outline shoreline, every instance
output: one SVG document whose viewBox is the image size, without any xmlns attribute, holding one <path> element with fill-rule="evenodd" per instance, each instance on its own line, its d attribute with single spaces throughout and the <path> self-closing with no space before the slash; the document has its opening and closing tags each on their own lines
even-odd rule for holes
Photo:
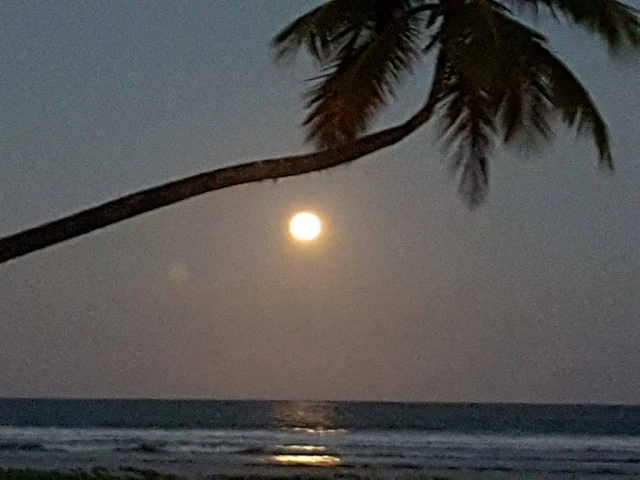
<svg viewBox="0 0 640 480">
<path fill-rule="evenodd" d="M 209 468 L 185 468 L 185 466 L 165 465 L 161 467 L 146 468 L 139 466 L 126 466 L 108 467 L 100 465 L 66 466 L 34 466 L 16 465 L 0 465 L 0 480 L 114 480 L 119 479 L 142 480 L 294 480 L 392 480 L 414 480 L 418 479 L 431 480 L 531 480 L 543 478 L 547 480 L 568 480 L 577 478 L 592 480 L 614 480 L 629 477 L 621 474 L 607 473 L 582 474 L 578 472 L 563 472 L 484 470 L 468 469 L 432 470 L 380 469 L 326 467 L 257 465 L 253 466 L 216 465 Z"/>
<path fill-rule="evenodd" d="M 348 472 L 342 469 L 333 467 L 273 467 L 269 466 L 251 467 L 217 467 L 213 472 L 185 472 L 184 468 L 178 469 L 160 469 L 123 466 L 112 468 L 97 466 L 91 467 L 45 468 L 0 468 L 0 480 L 113 480 L 117 479 L 144 480 L 188 480 L 192 479 L 205 480 L 320 480 L 363 480 L 376 479 L 380 480 L 393 479 L 406 479 L 445 480 L 459 478 L 455 476 L 447 476 L 427 473 L 408 475 L 404 475 L 397 471 L 393 472 Z M 471 478 L 465 474 L 464 478 Z"/>
</svg>

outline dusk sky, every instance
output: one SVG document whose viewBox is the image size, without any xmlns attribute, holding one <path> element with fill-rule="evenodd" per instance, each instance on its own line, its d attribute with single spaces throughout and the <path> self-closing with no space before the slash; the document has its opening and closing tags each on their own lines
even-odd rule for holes
<svg viewBox="0 0 640 480">
<path fill-rule="evenodd" d="M 491 168 L 491 192 L 485 205 L 471 213 L 456 194 L 457 185 L 436 139 L 436 122 L 392 148 L 328 172 L 222 190 L 149 214 L 0 266 L 0 396 L 317 399 L 324 400 L 485 401 L 640 403 L 640 54 L 610 57 L 606 48 L 581 30 L 543 21 L 540 27 L 550 35 L 554 48 L 589 88 L 611 128 L 616 171 L 612 174 L 596 169 L 597 155 L 592 143 L 561 127 L 554 143 L 524 153 L 513 147 L 497 149 Z M 291 68 L 275 65 L 268 43 L 278 30 L 319 2 L 294 0 L 123 2 L 0 2 L 0 236 L 15 232 L 140 189 L 220 166 L 310 150 L 304 143 L 302 94 L 312 73 L 306 60 Z M 431 73 L 426 62 L 400 92 L 398 101 L 377 123 L 388 126 L 409 116 L 422 101 Z M 287 236 L 287 220 L 300 208 L 319 212 L 326 226 L 319 240 L 302 248 Z M 640 8 L 640 0 L 626 2 Z"/>
</svg>

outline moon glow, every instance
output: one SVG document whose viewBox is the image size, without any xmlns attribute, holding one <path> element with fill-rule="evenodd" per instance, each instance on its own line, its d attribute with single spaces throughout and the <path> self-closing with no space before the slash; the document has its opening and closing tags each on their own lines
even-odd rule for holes
<svg viewBox="0 0 640 480">
<path fill-rule="evenodd" d="M 293 238 L 302 242 L 308 242 L 314 240 L 321 232 L 322 228 L 322 224 L 319 217 L 311 211 L 303 211 L 295 214 L 291 219 L 289 223 L 289 231 Z"/>
</svg>

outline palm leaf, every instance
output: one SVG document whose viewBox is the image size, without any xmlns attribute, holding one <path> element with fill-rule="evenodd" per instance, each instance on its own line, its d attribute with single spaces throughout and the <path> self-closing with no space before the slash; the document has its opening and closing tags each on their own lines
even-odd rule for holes
<svg viewBox="0 0 640 480">
<path fill-rule="evenodd" d="M 602 37 L 611 49 L 617 50 L 626 46 L 640 46 L 640 21 L 638 17 L 640 10 L 616 0 L 509 0 L 508 4 L 532 8 L 537 14 L 540 7 L 544 7 L 555 15 L 560 15 Z"/>
<path fill-rule="evenodd" d="M 489 100 L 484 92 L 470 89 L 463 76 L 457 76 L 457 82 L 449 84 L 449 94 L 443 106 L 446 129 L 445 139 L 449 144 L 454 167 L 460 170 L 460 182 L 459 191 L 471 207 L 479 206 L 484 200 L 488 191 L 489 179 L 489 160 L 488 156 L 493 143 L 492 139 L 495 128 L 491 112 Z"/>
<path fill-rule="evenodd" d="M 505 75 L 504 91 L 494 96 L 500 104 L 502 126 L 504 130 L 504 139 L 508 142 L 521 133 L 535 131 L 546 139 L 552 135 L 551 122 L 555 119 L 554 112 L 558 112 L 561 120 L 571 127 L 576 127 L 578 133 L 593 138 L 598 151 L 600 165 L 613 168 L 608 129 L 603 119 L 585 87 L 581 84 L 577 78 L 548 48 L 543 38 L 533 35 L 528 29 L 509 17 L 499 14 L 501 29 L 511 41 L 503 44 L 509 49 L 519 49 L 519 55 L 514 51 L 508 51 L 504 53 L 513 59 L 510 68 L 504 69 Z"/>
<path fill-rule="evenodd" d="M 448 145 L 453 165 L 460 173 L 459 191 L 470 207 L 475 207 L 483 202 L 487 194 L 489 182 L 489 157 L 495 135 L 497 110 L 492 95 L 500 89 L 502 67 L 505 63 L 500 46 L 503 42 L 495 13 L 503 10 L 501 5 L 489 1 L 464 4 L 449 8 L 444 14 L 438 40 L 440 46 L 439 59 L 445 66 L 446 75 L 442 89 L 443 95 L 438 111 L 443 119 L 444 139 Z"/>
<path fill-rule="evenodd" d="M 543 36 L 517 21 L 495 3 L 487 2 L 470 2 L 446 12 L 439 35 L 440 55 L 444 57 L 448 71 L 445 100 L 441 104 L 438 111 L 444 119 L 444 138 L 449 145 L 454 167 L 460 171 L 460 191 L 472 207 L 482 202 L 485 197 L 488 185 L 489 157 L 499 125 L 504 139 L 508 142 L 523 134 L 536 133 L 545 139 L 552 135 L 551 123 L 558 117 L 582 134 L 593 138 L 597 147 L 601 166 L 613 167 L 607 127 L 586 90 L 568 68 L 549 51 Z"/>
<path fill-rule="evenodd" d="M 352 32 L 341 48 L 336 60 L 325 68 L 324 73 L 308 94 L 306 106 L 310 111 L 305 122 L 309 129 L 308 140 L 314 141 L 319 147 L 335 146 L 355 138 L 367 130 L 376 114 L 394 93 L 394 88 L 413 67 L 420 52 L 421 32 L 418 25 L 422 18 L 418 15 L 409 15 L 405 10 L 392 12 L 396 19 L 390 22 L 387 16 L 361 32 Z"/>
<path fill-rule="evenodd" d="M 424 0 L 329 0 L 294 21 L 277 34 L 270 44 L 275 51 L 277 58 L 293 58 L 303 46 L 311 56 L 324 63 L 333 61 L 342 48 L 345 40 L 353 34 L 362 33 L 370 28 L 372 24 L 381 24 L 389 22 L 397 12 L 409 13 L 413 16 L 418 16 L 422 13 L 432 10 L 435 6 Z"/>
<path fill-rule="evenodd" d="M 559 112 L 563 121 L 571 127 L 576 127 L 578 133 L 592 138 L 598 150 L 600 165 L 612 169 L 613 165 L 608 128 L 587 90 L 570 70 L 555 56 L 547 49 L 541 46 L 535 56 L 539 63 L 538 78 L 546 89 L 549 100 L 555 110 Z"/>
<path fill-rule="evenodd" d="M 350 33 L 361 30 L 366 22 L 367 11 L 366 6 L 367 0 L 333 0 L 323 4 L 297 19 L 282 30 L 272 41 L 272 47 L 276 52 L 276 56 L 281 59 L 293 58 L 301 48 L 305 47 L 308 53 L 317 60 L 324 61 L 332 57 L 341 45 L 341 40 Z"/>
<path fill-rule="evenodd" d="M 547 89 L 537 76 L 532 59 L 540 46 L 546 44 L 546 38 L 537 32 L 515 20 L 512 16 L 496 13 L 495 18 L 502 36 L 502 41 L 497 45 L 499 52 L 493 51 L 492 54 L 501 59 L 500 81 L 495 83 L 492 100 L 502 132 L 503 140 L 508 143 L 522 136 L 530 140 L 537 135 L 545 139 L 551 138 L 552 130 L 549 121 L 552 111 L 552 106 Z"/>
<path fill-rule="evenodd" d="M 434 13 L 437 5 L 424 0 L 331 0 L 302 17 L 283 30 L 272 42 L 279 57 L 290 58 L 304 46 L 316 60 L 320 61 L 322 70 L 306 97 L 306 108 L 310 110 L 303 125 L 308 127 L 307 139 L 321 148 L 339 145 L 357 137 L 368 129 L 376 115 L 387 103 L 406 73 L 411 72 L 416 60 L 420 54 L 420 43 L 425 29 L 429 30 L 429 21 L 432 27 L 439 16 Z"/>
</svg>

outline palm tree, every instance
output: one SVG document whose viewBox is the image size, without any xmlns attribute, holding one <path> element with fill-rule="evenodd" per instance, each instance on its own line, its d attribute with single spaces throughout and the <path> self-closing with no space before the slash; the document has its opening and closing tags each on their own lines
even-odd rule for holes
<svg viewBox="0 0 640 480">
<path fill-rule="evenodd" d="M 585 87 L 550 49 L 546 37 L 517 20 L 526 11 L 535 16 L 545 12 L 585 28 L 602 39 L 611 50 L 640 46 L 640 22 L 637 10 L 616 0 L 329 0 L 296 20 L 275 37 L 272 45 L 280 59 L 290 59 L 302 49 L 317 61 L 319 74 L 307 95 L 307 137 L 320 148 L 314 153 L 262 160 L 208 172 L 135 193 L 41 226 L 0 239 L 0 263 L 132 217 L 204 193 L 236 185 L 318 171 L 349 162 L 399 142 L 435 117 L 442 119 L 442 136 L 449 144 L 454 164 L 460 171 L 460 191 L 470 206 L 478 206 L 486 195 L 489 177 L 489 159 L 496 140 L 508 143 L 525 134 L 549 138 L 557 119 L 594 140 L 601 167 L 613 168 L 608 129 Z M 417 60 L 424 55 L 435 60 L 430 87 L 423 105 L 403 124 L 368 134 L 372 121 L 390 99 L 399 83 L 418 66 Z"/>
</svg>

